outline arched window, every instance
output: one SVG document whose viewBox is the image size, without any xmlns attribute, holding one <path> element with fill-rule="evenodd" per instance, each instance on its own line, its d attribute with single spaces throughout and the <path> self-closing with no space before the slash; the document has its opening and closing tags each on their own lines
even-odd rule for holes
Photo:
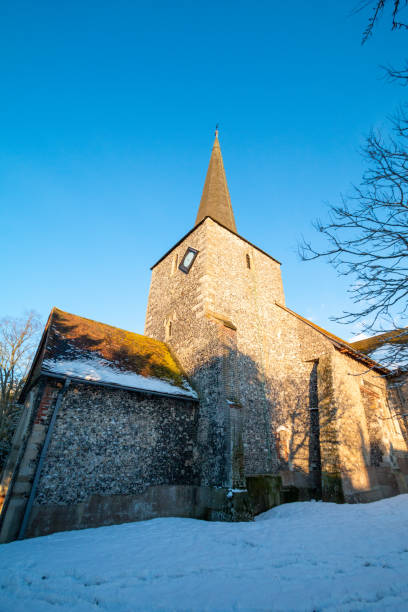
<svg viewBox="0 0 408 612">
<path fill-rule="evenodd" d="M 250 256 L 247 252 L 246 257 L 246 265 L 248 269 L 251 269 L 251 261 Z"/>
</svg>

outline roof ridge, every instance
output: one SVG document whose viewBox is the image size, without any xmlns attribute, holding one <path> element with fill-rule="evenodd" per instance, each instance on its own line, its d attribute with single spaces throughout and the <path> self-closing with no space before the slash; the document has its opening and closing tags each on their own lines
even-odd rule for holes
<svg viewBox="0 0 408 612">
<path fill-rule="evenodd" d="M 53 307 L 51 311 L 50 318 L 55 312 L 59 312 L 63 314 L 82 319 L 86 321 L 107 327 L 109 327 L 115 330 L 125 332 L 123 333 L 128 333 L 145 338 L 149 339 L 157 343 L 160 343 L 166 346 L 168 345 L 164 342 L 151 337 L 144 334 L 140 334 L 129 330 L 96 320 L 63 310 L 57 307 Z"/>
</svg>

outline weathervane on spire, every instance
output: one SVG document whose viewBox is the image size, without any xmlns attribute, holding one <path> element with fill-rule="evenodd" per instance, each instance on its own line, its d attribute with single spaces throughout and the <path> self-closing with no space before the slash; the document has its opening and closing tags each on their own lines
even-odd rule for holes
<svg viewBox="0 0 408 612">
<path fill-rule="evenodd" d="M 218 131 L 219 125 L 217 122 L 215 129 L 215 136 L 218 137 Z"/>
</svg>

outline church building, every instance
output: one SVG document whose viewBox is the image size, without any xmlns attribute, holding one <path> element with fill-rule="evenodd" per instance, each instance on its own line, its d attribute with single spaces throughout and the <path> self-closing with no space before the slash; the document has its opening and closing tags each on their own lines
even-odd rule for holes
<svg viewBox="0 0 408 612">
<path fill-rule="evenodd" d="M 280 262 L 237 233 L 217 132 L 197 216 L 193 228 L 153 265 L 144 336 L 53 308 L 20 399 L 24 406 L 0 486 L 0 542 L 56 532 L 168 516 L 230 521 L 251 520 L 254 515 L 282 502 L 315 499 L 338 502 L 369 502 L 408 491 L 408 437 L 406 395 L 401 394 L 394 374 L 348 343 L 294 312 L 285 303 Z"/>
</svg>

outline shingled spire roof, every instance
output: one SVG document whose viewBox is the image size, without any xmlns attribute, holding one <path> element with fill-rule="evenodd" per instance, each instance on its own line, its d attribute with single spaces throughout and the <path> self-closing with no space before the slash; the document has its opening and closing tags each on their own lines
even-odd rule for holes
<svg viewBox="0 0 408 612">
<path fill-rule="evenodd" d="M 196 225 L 202 221 L 205 217 L 209 216 L 227 228 L 236 233 L 237 231 L 225 174 L 222 156 L 218 138 L 218 130 L 216 130 L 214 143 L 205 182 L 198 213 L 195 224 Z"/>
</svg>

